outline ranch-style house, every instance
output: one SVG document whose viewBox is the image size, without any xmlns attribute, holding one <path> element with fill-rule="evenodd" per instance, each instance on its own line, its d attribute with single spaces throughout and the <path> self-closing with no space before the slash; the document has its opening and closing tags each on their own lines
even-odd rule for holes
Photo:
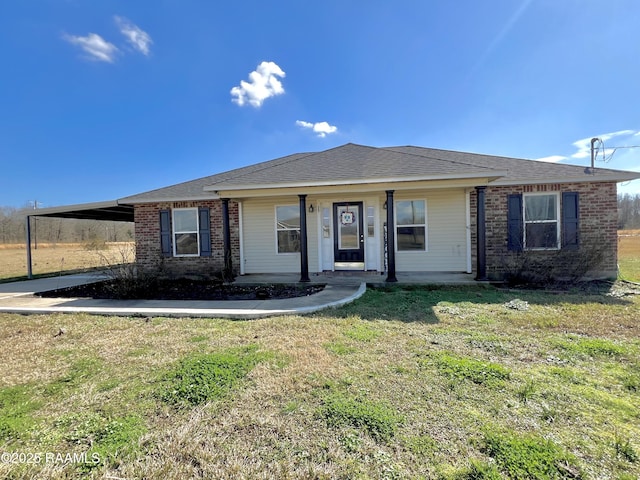
<svg viewBox="0 0 640 480">
<path fill-rule="evenodd" d="M 500 280 L 512 274 L 526 274 L 528 268 L 547 271 L 558 277 L 580 275 L 615 278 L 617 271 L 617 183 L 640 178 L 640 173 L 409 146 L 380 148 L 350 144 L 318 152 L 299 153 L 108 202 L 50 209 L 48 215 L 129 220 L 135 221 L 136 260 L 141 267 L 156 268 L 160 263 L 164 272 L 172 276 L 212 277 L 220 274 L 297 273 L 302 282 L 321 272 L 346 270 L 379 272 L 390 283 L 402 278 L 403 272 L 457 272 L 471 274 L 478 280 Z"/>
</svg>

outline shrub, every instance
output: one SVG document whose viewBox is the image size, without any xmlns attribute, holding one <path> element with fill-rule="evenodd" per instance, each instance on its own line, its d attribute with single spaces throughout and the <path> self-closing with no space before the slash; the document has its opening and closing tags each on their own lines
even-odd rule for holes
<svg viewBox="0 0 640 480">
<path fill-rule="evenodd" d="M 510 285 L 517 286 L 521 285 L 542 287 L 555 285 L 559 283 L 574 284 L 588 276 L 590 272 L 596 272 L 609 252 L 611 248 L 605 238 L 596 238 L 587 243 L 581 244 L 579 250 L 565 249 L 554 251 L 523 250 L 518 252 L 504 252 L 501 256 L 501 263 L 504 280 Z"/>
</svg>

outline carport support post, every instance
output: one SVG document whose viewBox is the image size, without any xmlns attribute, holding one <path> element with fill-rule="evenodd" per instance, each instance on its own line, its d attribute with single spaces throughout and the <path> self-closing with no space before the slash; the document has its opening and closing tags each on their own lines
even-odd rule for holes
<svg viewBox="0 0 640 480">
<path fill-rule="evenodd" d="M 28 279 L 32 279 L 33 274 L 32 273 L 32 266 L 31 243 L 31 233 L 30 218 L 31 218 L 28 214 L 26 217 L 26 241 L 27 263 L 27 269 Z"/>
<path fill-rule="evenodd" d="M 477 272 L 476 281 L 484 281 L 488 280 L 486 273 L 486 219 L 485 202 L 486 186 L 476 186 L 477 200 Z"/>
<path fill-rule="evenodd" d="M 225 276 L 231 277 L 233 269 L 231 250 L 231 240 L 229 220 L 229 199 L 222 199 L 222 212 L 223 234 L 224 265 L 224 269 L 223 269 Z"/>
<path fill-rule="evenodd" d="M 301 275 L 300 282 L 310 282 L 308 270 L 308 261 L 307 238 L 306 206 L 306 194 L 300 194 L 299 197 L 300 227 L 300 248 L 301 270 Z"/>
<path fill-rule="evenodd" d="M 397 282 L 396 274 L 395 255 L 395 238 L 394 215 L 394 190 L 387 190 L 386 195 L 387 217 L 386 221 L 387 225 L 387 259 L 388 269 L 386 282 Z"/>
</svg>

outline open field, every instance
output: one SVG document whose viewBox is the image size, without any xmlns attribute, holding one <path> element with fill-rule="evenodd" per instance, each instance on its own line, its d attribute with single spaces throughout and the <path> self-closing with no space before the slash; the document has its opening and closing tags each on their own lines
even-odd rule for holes
<svg viewBox="0 0 640 480">
<path fill-rule="evenodd" d="M 48 274 L 101 267 L 134 260 L 133 243 L 108 243 L 100 245 L 92 246 L 84 244 L 38 244 L 38 250 L 32 248 L 32 266 L 34 275 Z M 9 278 L 26 277 L 27 271 L 26 250 L 24 245 L 0 245 L 0 280 Z"/>
<path fill-rule="evenodd" d="M 625 230 L 619 232 L 619 265 L 621 278 L 637 282 L 640 282 L 640 230 Z"/>
<path fill-rule="evenodd" d="M 363 478 L 379 479 L 424 478 L 461 479 L 531 478 L 636 479 L 640 471 L 640 294 L 618 292 L 614 295 L 504 291 L 482 287 L 414 289 L 370 290 L 354 304 L 306 317 L 289 316 L 249 321 L 232 321 L 217 319 L 113 318 L 84 315 L 23 316 L 0 314 L 0 452 L 6 452 L 0 465 L 0 478 L 138 478 L 157 479 L 212 478 Z"/>
</svg>

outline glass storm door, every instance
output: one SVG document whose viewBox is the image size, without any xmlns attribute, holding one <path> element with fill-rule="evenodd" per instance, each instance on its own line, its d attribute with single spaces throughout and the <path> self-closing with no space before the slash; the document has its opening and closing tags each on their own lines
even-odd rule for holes
<svg viewBox="0 0 640 480">
<path fill-rule="evenodd" d="M 363 211 L 363 202 L 357 202 L 355 203 L 334 203 L 334 267 L 338 270 L 364 270 L 364 248 Z"/>
</svg>

